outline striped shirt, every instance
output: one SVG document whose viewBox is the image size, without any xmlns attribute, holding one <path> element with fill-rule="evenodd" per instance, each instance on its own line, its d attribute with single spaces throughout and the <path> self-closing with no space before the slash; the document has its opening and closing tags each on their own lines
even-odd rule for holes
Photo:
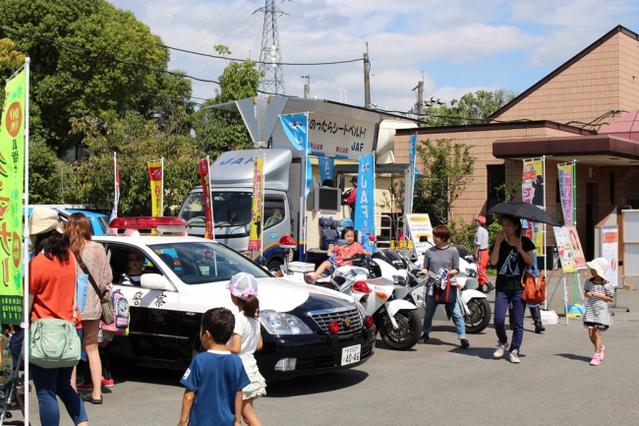
<svg viewBox="0 0 639 426">
<path fill-rule="evenodd" d="M 608 310 L 608 302 L 595 297 L 589 297 L 587 303 L 585 314 L 583 319 L 584 323 L 594 323 L 608 326 L 613 325 Z M 584 283 L 584 292 L 592 292 L 614 297 L 614 287 L 607 281 L 602 284 L 598 284 L 589 279 Z"/>
</svg>

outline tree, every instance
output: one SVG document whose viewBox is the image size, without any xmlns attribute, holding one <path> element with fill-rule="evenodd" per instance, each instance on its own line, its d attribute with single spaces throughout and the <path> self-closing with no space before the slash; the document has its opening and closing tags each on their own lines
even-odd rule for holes
<svg viewBox="0 0 639 426">
<path fill-rule="evenodd" d="M 167 132 L 160 128 L 156 122 L 130 111 L 122 119 L 113 114 L 102 117 L 101 121 L 85 122 L 78 121 L 74 123 L 74 130 L 85 134 L 85 142 L 90 154 L 87 160 L 73 164 L 77 180 L 73 185 L 73 194 L 64 194 L 69 200 L 94 204 L 109 209 L 108 201 L 113 199 L 113 151 L 117 152 L 121 178 L 121 188 L 120 209 L 121 215 L 142 215 L 150 213 L 151 199 L 146 161 L 165 157 L 165 205 L 175 214 L 188 193 L 199 181 L 196 164 L 204 154 L 198 150 L 191 136 L 187 133 Z M 170 124 L 168 128 L 180 127 Z"/>
<path fill-rule="evenodd" d="M 161 40 L 150 32 L 149 28 L 134 17 L 132 13 L 117 9 L 104 0 L 4 0 L 0 12 L 0 37 L 8 36 L 15 42 L 17 51 L 28 53 L 32 60 L 31 103 L 37 106 L 32 115 L 40 114 L 31 129 L 31 135 L 42 137 L 59 155 L 82 143 L 82 133 L 71 132 L 71 122 L 75 119 L 95 119 L 103 113 L 114 113 L 121 117 L 129 111 L 134 111 L 147 118 L 163 117 L 162 98 L 168 96 L 190 96 L 190 83 L 179 77 L 165 74 L 169 57 L 167 49 L 160 44 Z"/>
<path fill-rule="evenodd" d="M 13 74 L 24 62 L 26 56 L 21 52 L 17 50 L 14 42 L 8 38 L 2 38 L 0 41 L 0 77 L 3 81 Z M 0 94 L 0 105 L 4 105 L 4 88 L 3 85 Z"/>
<path fill-rule="evenodd" d="M 251 61 L 244 62 L 232 62 L 224 69 L 223 74 L 219 77 L 220 88 L 214 99 L 205 102 L 194 118 L 194 128 L 198 145 L 201 150 L 214 157 L 226 151 L 252 147 L 251 139 L 239 113 L 211 109 L 211 106 L 221 103 L 256 96 L 258 87 L 263 74 L 257 68 L 255 62 Z M 218 45 L 217 50 L 230 54 L 230 51 L 221 49 Z"/>
<path fill-rule="evenodd" d="M 434 224 L 449 222 L 451 206 L 457 200 L 472 177 L 475 158 L 470 152 L 471 146 L 454 142 L 448 139 L 440 139 L 433 143 L 429 140 L 421 141 L 416 148 L 423 164 L 423 173 L 418 177 L 415 188 L 414 211 L 429 213 Z"/>
<path fill-rule="evenodd" d="M 425 125 L 431 127 L 457 125 L 479 124 L 486 123 L 488 117 L 516 96 L 514 92 L 503 90 L 490 91 L 482 90 L 471 92 L 464 95 L 458 100 L 451 101 L 450 105 L 432 106 L 428 107 L 425 119 Z"/>
</svg>

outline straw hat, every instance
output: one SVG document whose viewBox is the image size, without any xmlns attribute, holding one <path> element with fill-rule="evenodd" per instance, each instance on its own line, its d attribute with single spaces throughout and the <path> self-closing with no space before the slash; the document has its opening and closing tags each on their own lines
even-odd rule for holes
<svg viewBox="0 0 639 426">
<path fill-rule="evenodd" d="M 589 268 L 595 271 L 600 278 L 605 279 L 605 275 L 609 268 L 609 263 L 604 257 L 600 257 L 594 259 L 586 264 Z"/>
<path fill-rule="evenodd" d="M 258 296 L 258 283 L 256 279 L 253 275 L 247 273 L 241 272 L 232 276 L 227 286 L 233 296 L 245 301 L 251 296 Z"/>
<path fill-rule="evenodd" d="M 31 216 L 29 235 L 35 235 L 47 233 L 57 228 L 58 224 L 58 213 L 50 207 L 38 206 L 33 208 Z M 60 232 L 59 228 L 57 232 Z"/>
</svg>

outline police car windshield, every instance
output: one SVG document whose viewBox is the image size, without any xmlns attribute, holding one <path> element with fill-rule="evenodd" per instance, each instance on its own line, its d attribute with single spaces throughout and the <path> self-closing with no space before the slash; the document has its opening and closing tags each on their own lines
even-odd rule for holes
<svg viewBox="0 0 639 426">
<path fill-rule="evenodd" d="M 150 247 L 161 259 L 165 265 L 169 268 L 186 284 L 198 284 L 229 280 L 231 276 L 239 272 L 247 272 L 258 278 L 270 276 L 265 271 L 243 256 L 221 245 L 210 242 L 175 242 L 177 243 L 151 245 Z"/>
<path fill-rule="evenodd" d="M 225 191 L 221 192 L 215 191 L 213 194 L 213 200 L 214 220 L 215 226 L 242 226 L 250 223 L 252 192 L 231 192 Z M 183 204 L 179 214 L 190 226 L 204 226 L 205 221 L 203 194 L 201 191 L 189 194 Z"/>
</svg>

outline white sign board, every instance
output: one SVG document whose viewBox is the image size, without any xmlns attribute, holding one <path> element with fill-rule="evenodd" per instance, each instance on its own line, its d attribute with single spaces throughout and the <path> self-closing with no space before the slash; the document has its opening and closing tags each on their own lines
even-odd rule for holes
<svg viewBox="0 0 639 426">
<path fill-rule="evenodd" d="M 606 226 L 601 228 L 601 256 L 609 262 L 609 268 L 604 278 L 610 282 L 614 287 L 618 286 L 618 226 Z"/>
<path fill-rule="evenodd" d="M 624 261 L 624 276 L 639 276 L 639 210 L 622 210 L 623 223 Z"/>
<path fill-rule="evenodd" d="M 433 246 L 432 232 L 433 230 L 430 219 L 428 214 L 405 214 L 405 220 L 411 240 L 414 246 L 418 262 L 421 262 L 425 252 L 431 247 Z"/>
</svg>

